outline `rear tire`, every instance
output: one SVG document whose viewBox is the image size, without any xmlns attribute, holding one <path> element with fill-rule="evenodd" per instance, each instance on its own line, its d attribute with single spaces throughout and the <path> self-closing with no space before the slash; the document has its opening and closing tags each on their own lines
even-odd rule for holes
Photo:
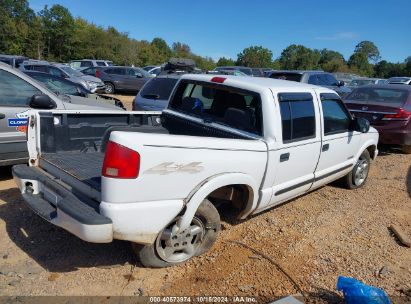
<svg viewBox="0 0 411 304">
<path fill-rule="evenodd" d="M 209 250 L 214 243 L 221 228 L 219 213 L 211 202 L 205 199 L 198 208 L 196 212 L 189 228 L 181 232 L 173 233 L 173 229 L 178 219 L 177 218 L 160 232 L 156 240 L 153 244 L 145 246 L 132 243 L 133 250 L 138 257 L 141 263 L 146 267 L 159 268 L 168 267 L 183 263 L 191 258 L 202 254 Z"/>
<path fill-rule="evenodd" d="M 364 150 L 360 156 L 352 170 L 345 176 L 340 180 L 343 186 L 348 189 L 356 189 L 361 187 L 365 184 L 368 177 L 369 170 L 371 162 L 371 159 L 368 150 Z"/>
<path fill-rule="evenodd" d="M 108 94 L 114 94 L 115 92 L 115 88 L 114 84 L 113 84 L 110 82 L 105 82 L 105 93 Z"/>
<path fill-rule="evenodd" d="M 402 152 L 405 154 L 411 154 L 411 145 L 403 145 L 402 148 Z"/>
</svg>

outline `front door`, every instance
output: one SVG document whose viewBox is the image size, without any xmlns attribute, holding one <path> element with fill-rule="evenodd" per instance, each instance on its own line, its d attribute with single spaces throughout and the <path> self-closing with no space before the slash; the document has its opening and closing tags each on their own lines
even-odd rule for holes
<svg viewBox="0 0 411 304">
<path fill-rule="evenodd" d="M 355 162 L 355 154 L 359 147 L 361 132 L 350 131 L 351 117 L 347 109 L 337 94 L 321 93 L 319 95 L 321 102 L 321 107 L 323 114 L 322 128 L 323 138 L 321 149 L 321 156 L 315 174 L 315 182 L 313 188 L 326 184 L 336 178 L 336 176 L 343 176 L 351 170 Z"/>
</svg>

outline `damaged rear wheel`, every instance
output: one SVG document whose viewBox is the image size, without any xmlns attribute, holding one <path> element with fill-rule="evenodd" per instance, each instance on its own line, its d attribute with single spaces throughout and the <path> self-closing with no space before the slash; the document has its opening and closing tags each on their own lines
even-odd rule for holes
<svg viewBox="0 0 411 304">
<path fill-rule="evenodd" d="M 176 224 L 178 219 L 176 219 L 160 232 L 154 244 L 142 246 L 133 243 L 133 248 L 135 252 L 144 266 L 158 268 L 163 267 L 167 267 L 182 263 L 186 261 L 194 256 L 199 255 L 209 250 L 215 241 L 221 226 L 219 213 L 212 203 L 208 200 L 204 200 L 197 210 L 189 227 L 182 231 L 178 231 Z"/>
</svg>

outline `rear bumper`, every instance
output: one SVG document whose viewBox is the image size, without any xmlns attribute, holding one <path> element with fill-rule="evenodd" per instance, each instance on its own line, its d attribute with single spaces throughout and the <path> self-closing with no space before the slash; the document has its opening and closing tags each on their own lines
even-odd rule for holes
<svg viewBox="0 0 411 304">
<path fill-rule="evenodd" d="M 81 201 L 67 189 L 52 179 L 39 169 L 25 165 L 15 165 L 12 170 L 13 176 L 22 194 L 24 200 L 31 209 L 38 215 L 49 222 L 66 230 L 85 241 L 97 243 L 107 243 L 113 241 L 113 225 L 111 219 L 101 215 L 95 208 Z"/>
<path fill-rule="evenodd" d="M 405 129 L 399 129 L 387 130 L 383 128 L 379 128 L 378 126 L 374 126 L 379 132 L 379 142 L 383 144 L 404 145 L 411 145 L 411 133 L 409 130 Z"/>
<path fill-rule="evenodd" d="M 67 188 L 57 182 L 45 172 L 38 168 L 25 165 L 15 165 L 12 170 L 15 181 L 18 186 L 27 205 L 38 215 L 49 222 L 66 230 L 83 240 L 95 243 L 107 243 L 115 239 L 126 240 L 142 244 L 153 244 L 159 232 L 173 220 L 184 207 L 183 199 L 177 200 L 119 203 L 102 202 L 98 203 L 85 197 L 80 200 Z"/>
</svg>

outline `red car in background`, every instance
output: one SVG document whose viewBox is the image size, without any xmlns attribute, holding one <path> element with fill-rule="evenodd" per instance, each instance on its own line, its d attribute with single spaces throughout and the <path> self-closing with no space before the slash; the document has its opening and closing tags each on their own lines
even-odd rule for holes
<svg viewBox="0 0 411 304">
<path fill-rule="evenodd" d="M 385 84 L 387 85 L 369 85 L 360 87 L 355 89 L 344 98 L 344 102 L 352 114 L 357 117 L 362 117 L 368 120 L 372 126 L 378 130 L 380 135 L 379 142 L 383 144 L 396 145 L 401 147 L 404 153 L 411 154 L 411 86 L 403 85 Z"/>
</svg>

